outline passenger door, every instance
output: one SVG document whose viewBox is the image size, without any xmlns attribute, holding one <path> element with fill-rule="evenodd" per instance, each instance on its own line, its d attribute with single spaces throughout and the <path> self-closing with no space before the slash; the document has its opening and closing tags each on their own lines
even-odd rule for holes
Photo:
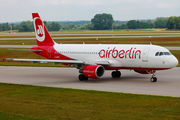
<svg viewBox="0 0 180 120">
<path fill-rule="evenodd" d="M 143 62 L 148 62 L 148 55 L 150 48 L 146 47 L 148 48 L 146 48 L 143 50 L 142 59 Z"/>
</svg>

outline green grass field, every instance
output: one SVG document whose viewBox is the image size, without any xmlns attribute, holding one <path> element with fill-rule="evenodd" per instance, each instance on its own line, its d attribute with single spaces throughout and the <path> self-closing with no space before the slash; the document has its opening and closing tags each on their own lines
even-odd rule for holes
<svg viewBox="0 0 180 120">
<path fill-rule="evenodd" d="M 126 94 L 120 93 L 104 92 L 84 90 L 67 89 L 59 88 L 42 87 L 21 85 L 4 84 L 0 83 L 0 120 L 13 119 L 31 119 L 62 119 L 85 120 L 94 120 L 104 119 L 108 120 L 127 119 L 151 119 L 155 120 L 164 119 L 180 119 L 180 98 L 168 97 L 152 96 L 146 95 Z"/>
</svg>

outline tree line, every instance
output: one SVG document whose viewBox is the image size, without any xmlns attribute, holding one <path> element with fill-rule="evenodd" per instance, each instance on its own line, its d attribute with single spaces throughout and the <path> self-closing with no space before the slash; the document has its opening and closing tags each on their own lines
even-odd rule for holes
<svg viewBox="0 0 180 120">
<path fill-rule="evenodd" d="M 173 16 L 171 17 L 170 17 L 167 23 L 167 28 L 173 30 L 179 30 L 180 28 L 180 15 L 179 17 Z"/>
<path fill-rule="evenodd" d="M 170 30 L 179 30 L 180 28 L 180 16 L 178 17 L 174 16 L 170 17 L 159 17 L 154 20 L 140 21 L 142 20 L 131 20 L 126 22 L 124 21 L 115 21 L 113 20 L 113 16 L 110 14 L 102 13 L 104 14 L 97 14 L 92 18 L 90 22 L 86 21 L 82 21 L 81 25 L 77 23 L 81 21 L 76 22 L 75 21 L 76 25 L 72 23 L 68 22 L 63 22 L 63 25 L 62 25 L 58 22 L 51 22 L 43 21 L 46 27 L 49 31 L 71 30 L 76 30 L 74 29 L 83 30 L 99 30 L 118 29 L 138 29 L 157 28 L 166 28 Z M 32 21 L 23 21 L 19 24 L 14 25 L 13 23 L 9 24 L 8 22 L 6 23 L 0 24 L 0 31 L 5 31 L 10 30 L 10 26 L 12 26 L 12 30 L 17 30 L 20 32 L 33 32 L 34 30 L 34 26 Z"/>
</svg>

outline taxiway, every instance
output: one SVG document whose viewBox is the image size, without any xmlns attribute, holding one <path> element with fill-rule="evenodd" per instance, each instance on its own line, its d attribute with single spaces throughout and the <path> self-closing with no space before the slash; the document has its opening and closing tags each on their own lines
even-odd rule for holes
<svg viewBox="0 0 180 120">
<path fill-rule="evenodd" d="M 123 77 L 115 79 L 111 78 L 111 71 L 106 71 L 104 77 L 100 79 L 90 79 L 87 81 L 80 81 L 78 80 L 78 76 L 79 74 L 77 69 L 75 68 L 69 68 L 47 67 L 30 67 L 0 66 L 0 82 L 3 83 L 23 84 L 27 85 L 46 86 L 51 87 L 72 88 L 78 89 L 93 90 L 104 91 L 121 92 L 125 93 L 146 94 L 152 95 L 169 96 L 173 96 L 180 97 L 180 68 L 177 67 L 172 69 L 163 71 L 158 71 L 156 74 L 157 79 L 158 77 L 158 82 L 150 82 L 150 75 L 144 75 L 136 73 L 133 71 L 125 70 L 121 70 L 122 76 Z"/>
</svg>

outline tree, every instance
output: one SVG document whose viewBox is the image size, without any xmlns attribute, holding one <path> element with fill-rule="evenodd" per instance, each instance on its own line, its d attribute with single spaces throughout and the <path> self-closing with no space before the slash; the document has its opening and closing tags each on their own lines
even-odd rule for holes
<svg viewBox="0 0 180 120">
<path fill-rule="evenodd" d="M 69 23 L 68 26 L 69 29 L 71 29 L 75 28 L 75 25 L 73 23 Z"/>
<path fill-rule="evenodd" d="M 94 16 L 95 17 L 91 19 L 91 22 L 93 26 L 94 30 L 107 30 L 112 28 L 112 25 L 114 21 L 112 16 L 113 15 L 104 13 L 102 14 L 97 14 Z"/>
<path fill-rule="evenodd" d="M 69 30 L 69 29 L 68 25 L 66 25 L 61 28 L 64 30 Z"/>
<path fill-rule="evenodd" d="M 155 26 L 157 28 L 167 28 L 167 23 L 169 18 L 162 17 L 158 17 L 157 19 L 156 17 Z"/>
<path fill-rule="evenodd" d="M 151 20 L 149 20 L 147 21 L 147 25 L 148 27 L 146 28 L 155 28 L 155 21 Z"/>
<path fill-rule="evenodd" d="M 60 24 L 55 22 L 51 22 L 50 24 L 49 22 L 48 29 L 50 31 L 59 31 L 61 29 L 61 25 Z"/>
<path fill-rule="evenodd" d="M 138 28 L 137 21 L 135 20 L 131 20 L 127 22 L 128 29 L 137 29 Z"/>
<path fill-rule="evenodd" d="M 180 15 L 179 17 L 173 16 L 171 16 L 168 20 L 167 25 L 168 29 L 174 29 L 175 30 L 180 29 Z"/>
<path fill-rule="evenodd" d="M 19 27 L 18 28 L 19 32 L 33 32 L 34 30 L 34 26 L 32 21 L 22 21 Z"/>
<path fill-rule="evenodd" d="M 86 24 L 88 23 L 84 24 L 83 26 L 79 26 L 78 29 L 85 30 L 93 30 L 93 26 L 92 23 L 90 23 Z"/>
<path fill-rule="evenodd" d="M 128 29 L 127 24 L 122 24 L 121 27 L 123 29 L 127 29 L 127 27 Z"/>
<path fill-rule="evenodd" d="M 155 28 L 155 22 L 152 20 L 145 21 L 145 22 L 137 20 L 131 20 L 127 22 L 127 27 L 130 29 L 142 29 L 151 28 Z"/>
<path fill-rule="evenodd" d="M 43 21 L 43 22 L 46 27 L 47 28 L 48 28 L 48 24 L 47 21 Z"/>
</svg>

